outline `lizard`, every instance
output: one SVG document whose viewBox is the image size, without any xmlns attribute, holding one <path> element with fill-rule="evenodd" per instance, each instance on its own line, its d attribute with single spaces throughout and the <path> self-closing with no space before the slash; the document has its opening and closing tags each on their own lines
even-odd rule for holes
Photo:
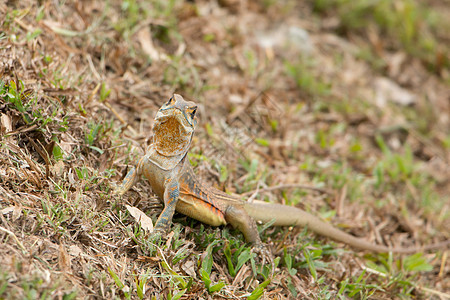
<svg viewBox="0 0 450 300">
<path fill-rule="evenodd" d="M 272 221 L 274 226 L 305 226 L 317 234 L 324 236 L 358 249 L 379 252 L 412 253 L 440 248 L 447 248 L 450 244 L 450 240 L 435 244 L 422 247 L 396 248 L 375 244 L 361 238 L 356 237 L 339 229 L 315 216 L 299 208 L 278 204 L 271 204 L 263 202 L 247 202 L 234 195 L 230 195 L 200 181 L 195 175 L 187 155 L 197 123 L 197 105 L 191 101 L 186 101 L 181 95 L 175 94 L 158 110 L 155 118 L 153 128 L 154 135 L 153 140 L 146 153 L 127 174 L 120 185 L 114 191 L 121 196 L 132 187 L 142 175 L 148 180 L 153 191 L 163 203 L 164 207 L 155 224 L 152 236 L 161 236 L 169 230 L 174 212 L 178 212 L 212 226 L 218 226 L 230 224 L 244 235 L 245 240 L 253 244 L 256 249 L 265 249 L 258 232 L 256 222 L 268 222 Z"/>
</svg>

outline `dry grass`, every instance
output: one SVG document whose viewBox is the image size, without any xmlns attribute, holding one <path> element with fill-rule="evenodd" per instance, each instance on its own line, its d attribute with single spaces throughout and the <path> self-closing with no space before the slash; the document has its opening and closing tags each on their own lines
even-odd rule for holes
<svg viewBox="0 0 450 300">
<path fill-rule="evenodd" d="M 0 109 L 0 298 L 129 298 L 234 299 L 248 296 L 265 279 L 262 274 L 255 275 L 249 261 L 232 277 L 225 254 L 228 245 L 235 254 L 250 250 L 238 233 L 228 228 L 210 228 L 179 215 L 167 241 L 157 246 L 148 243 L 145 235 L 124 207 L 128 203 L 155 217 L 162 207 L 143 181 L 121 198 L 111 192 L 152 139 L 151 127 L 156 110 L 174 91 L 200 104 L 200 120 L 190 157 L 199 176 L 219 189 L 303 208 L 356 235 L 378 243 L 401 246 L 424 245 L 449 239 L 450 217 L 450 103 L 448 45 L 450 29 L 434 31 L 427 19 L 412 20 L 418 41 L 423 31 L 434 38 L 437 46 L 420 56 L 396 39 L 406 33 L 371 23 L 355 29 L 336 12 L 317 8 L 319 0 L 296 5 L 296 1 L 246 1 L 150 2 L 130 1 L 88 2 L 22 1 L 0 4 L 0 62 L 1 82 Z M 263 293 L 263 299 L 326 298 L 395 298 L 444 299 L 450 292 L 448 250 L 408 257 L 375 255 L 336 250 L 345 247 L 298 229 L 267 229 L 262 237 L 281 261 L 274 277 Z M 209 268 L 212 284 L 225 283 L 219 292 L 209 293 L 200 271 Z M 269 189 L 273 186 L 302 184 L 316 189 Z M 445 9 L 438 3 L 428 1 L 433 14 Z M 401 5 L 392 13 L 404 13 Z M 251 191 L 267 189 L 258 195 Z"/>
</svg>

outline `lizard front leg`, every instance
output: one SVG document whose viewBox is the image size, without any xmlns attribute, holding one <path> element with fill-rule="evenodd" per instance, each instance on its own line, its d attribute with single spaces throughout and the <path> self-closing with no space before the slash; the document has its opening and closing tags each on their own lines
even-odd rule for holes
<svg viewBox="0 0 450 300">
<path fill-rule="evenodd" d="M 116 188 L 114 192 L 116 193 L 114 194 L 122 195 L 126 192 L 136 183 L 139 178 L 139 173 L 138 171 L 134 166 L 127 174 L 123 181 L 122 181 L 121 185 Z"/>
<path fill-rule="evenodd" d="M 154 228 L 155 234 L 162 234 L 167 232 L 171 224 L 172 220 L 178 200 L 179 196 L 179 185 L 178 180 L 174 179 L 170 179 L 172 180 L 167 180 L 166 187 L 164 193 L 164 208 L 157 220 Z"/>
<path fill-rule="evenodd" d="M 137 167 L 133 167 L 127 174 L 123 180 L 120 186 L 117 187 L 114 192 L 119 195 L 122 195 L 130 189 L 138 180 L 141 174 L 141 166 L 143 161 L 143 157 L 138 161 Z"/>
</svg>

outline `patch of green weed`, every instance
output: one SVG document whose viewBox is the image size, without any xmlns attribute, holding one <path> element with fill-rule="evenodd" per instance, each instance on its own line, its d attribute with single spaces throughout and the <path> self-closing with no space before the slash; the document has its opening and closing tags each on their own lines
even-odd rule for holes
<svg viewBox="0 0 450 300">
<path fill-rule="evenodd" d="M 436 57 L 441 50 L 435 37 L 440 26 L 445 26 L 445 19 L 419 2 L 414 0 L 402 0 L 398 1 L 382 0 L 378 1 L 358 0 L 354 1 L 346 0 L 316 0 L 314 3 L 314 10 L 319 13 L 328 13 L 337 14 L 341 22 L 340 27 L 341 32 L 364 29 L 374 25 L 378 28 L 380 36 L 389 36 L 393 43 L 402 48 L 408 53 L 425 61 L 431 66 L 435 67 Z M 450 61 L 446 60 L 443 64 L 448 65 Z"/>
<path fill-rule="evenodd" d="M 309 95 L 314 96 L 324 96 L 329 94 L 331 86 L 331 83 L 327 83 L 321 78 L 315 75 L 314 71 L 316 67 L 313 61 L 309 58 L 303 58 L 303 57 L 295 62 L 285 61 L 284 65 L 286 74 L 293 78 L 298 87 Z"/>
</svg>

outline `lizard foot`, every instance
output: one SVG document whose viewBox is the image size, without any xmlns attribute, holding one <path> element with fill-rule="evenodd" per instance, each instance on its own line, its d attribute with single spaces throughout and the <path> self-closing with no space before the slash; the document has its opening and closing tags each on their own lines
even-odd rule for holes
<svg viewBox="0 0 450 300">
<path fill-rule="evenodd" d="M 160 241 L 164 238 L 166 231 L 165 229 L 159 227 L 155 227 L 153 231 L 149 236 L 148 238 L 150 242 L 155 243 L 159 242 Z"/>
<path fill-rule="evenodd" d="M 127 191 L 120 185 L 114 184 L 110 184 L 112 185 L 112 191 L 113 195 L 121 196 Z"/>
<path fill-rule="evenodd" d="M 261 244 L 257 244 L 253 247 L 252 251 L 260 256 L 261 264 L 263 266 L 267 264 L 265 263 L 269 263 L 271 266 L 270 278 L 271 277 L 274 275 L 275 266 L 272 253 L 269 250 L 264 244 L 260 243 Z"/>
</svg>

